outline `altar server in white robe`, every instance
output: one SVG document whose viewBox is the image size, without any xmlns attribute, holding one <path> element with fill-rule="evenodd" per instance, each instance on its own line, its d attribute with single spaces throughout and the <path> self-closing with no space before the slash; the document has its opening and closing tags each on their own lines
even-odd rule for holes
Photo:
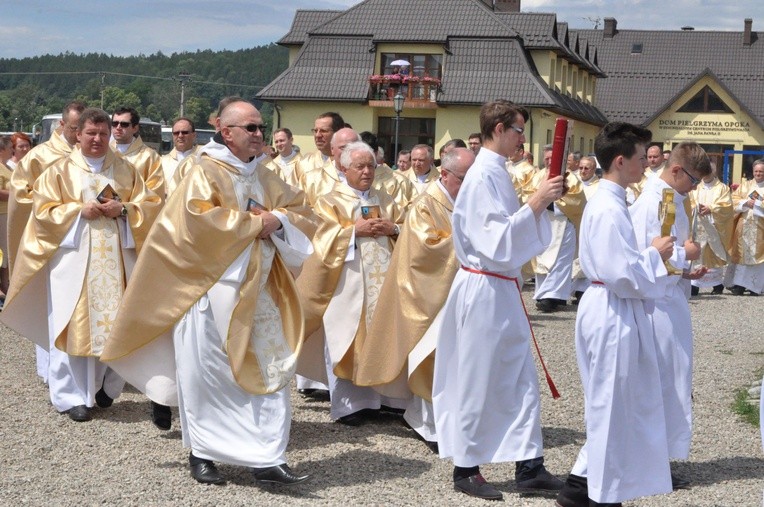
<svg viewBox="0 0 764 507">
<path fill-rule="evenodd" d="M 683 142 L 675 147 L 664 169 L 659 175 L 648 179 L 638 199 L 629 209 L 636 235 L 638 249 L 643 250 L 649 247 L 652 239 L 661 234 L 661 220 L 659 208 L 664 190 L 672 192 L 676 208 L 674 224 L 671 231 L 676 240 L 676 245 L 670 262 L 677 272 L 665 280 L 666 294 L 656 300 L 652 314 L 661 378 L 669 453 L 669 458 L 686 460 L 689 456 L 692 427 L 692 377 L 693 337 L 689 303 L 691 280 L 702 277 L 708 269 L 703 266 L 691 268 L 691 262 L 700 259 L 700 245 L 691 239 L 690 218 L 685 210 L 690 206 L 687 194 L 699 184 L 702 178 L 711 173 L 710 162 L 705 152 L 697 143 Z M 688 487 L 689 481 L 672 474 L 672 481 L 675 489 Z"/>
<path fill-rule="evenodd" d="M 102 357 L 156 403 L 173 404 L 175 369 L 177 364 L 177 391 L 184 447 L 190 448 L 191 476 L 199 482 L 219 484 L 225 481 L 212 461 L 251 467 L 256 481 L 296 485 L 309 477 L 294 474 L 285 462 L 291 419 L 289 388 L 302 340 L 302 312 L 288 265 L 299 265 L 312 250 L 305 232 L 311 225 L 301 191 L 284 183 L 276 174 L 255 161 L 255 146 L 262 143 L 262 116 L 252 104 L 239 100 L 222 109 L 220 133 L 202 149 L 199 160 L 176 188 L 152 229 L 113 331 L 114 339 Z"/>
<path fill-rule="evenodd" d="M 501 499 L 503 494 L 481 477 L 480 464 L 510 461 L 517 462 L 515 478 L 519 490 L 558 490 L 563 484 L 544 469 L 538 381 L 530 344 L 531 327 L 523 305 L 518 279 L 523 265 L 546 248 L 551 238 L 551 229 L 545 208 L 563 194 L 562 176 L 542 181 L 536 193 L 521 207 L 506 167 L 507 158 L 523 144 L 527 111 L 504 99 L 483 105 L 479 115 L 484 143 L 466 177 L 455 202 L 453 214 L 453 241 L 457 259 L 461 266 L 456 274 L 443 310 L 444 316 L 435 358 L 433 405 L 441 458 L 452 458 L 454 465 L 454 490 L 485 499 Z"/>
<path fill-rule="evenodd" d="M 651 131 L 625 123 L 612 123 L 605 126 L 595 139 L 596 156 L 605 170 L 596 193 L 586 207 L 581 224 L 579 258 L 582 270 L 593 283 L 580 300 L 576 321 L 576 349 L 585 402 L 586 441 L 557 501 L 560 507 L 578 507 L 582 505 L 619 505 L 622 501 L 641 496 L 665 493 L 672 491 L 661 384 L 653 326 L 650 318 L 656 298 L 664 296 L 666 271 L 663 261 L 673 254 L 673 237 L 654 238 L 648 248 L 639 251 L 626 202 L 626 186 L 641 179 L 645 165 L 645 149 L 651 138 Z"/>
<path fill-rule="evenodd" d="M 20 242 L 11 285 L 2 318 L 4 324 L 51 351 L 48 380 L 51 402 L 59 412 L 67 412 L 72 420 L 80 422 L 90 420 L 93 405 L 106 409 L 121 393 L 125 381 L 98 359 L 106 344 L 137 254 L 160 207 L 161 199 L 147 188 L 132 166 L 108 148 L 111 119 L 101 109 L 90 108 L 83 111 L 78 120 L 78 145 L 70 155 L 47 168 L 34 183 L 32 212 Z"/>
</svg>

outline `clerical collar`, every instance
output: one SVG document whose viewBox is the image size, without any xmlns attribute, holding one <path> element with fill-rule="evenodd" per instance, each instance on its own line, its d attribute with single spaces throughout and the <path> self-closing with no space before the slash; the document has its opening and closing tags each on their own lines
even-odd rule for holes
<svg viewBox="0 0 764 507">
<path fill-rule="evenodd" d="M 713 187 L 715 184 L 716 180 L 715 178 L 708 182 L 703 181 L 703 184 L 705 188 L 709 189 Z"/>
<path fill-rule="evenodd" d="M 244 162 L 234 155 L 227 146 L 213 141 L 212 141 L 200 148 L 199 156 L 206 153 L 211 157 L 226 163 L 234 167 L 247 177 L 254 173 L 257 166 L 257 162 L 253 160 L 246 162 Z"/>
<path fill-rule="evenodd" d="M 295 150 L 291 150 L 293 151 L 287 156 L 286 157 L 282 155 L 280 158 L 281 162 L 285 163 L 286 164 L 287 163 L 296 156 L 297 152 Z"/>
<path fill-rule="evenodd" d="M 193 148 L 190 149 L 185 151 L 176 151 L 177 159 L 179 163 L 183 160 L 193 152 Z"/>
<path fill-rule="evenodd" d="M 584 185 L 588 186 L 592 184 L 596 181 L 597 177 L 593 176 L 587 180 L 581 180 Z"/>
<path fill-rule="evenodd" d="M 442 183 L 441 179 L 440 178 L 436 180 L 438 186 L 448 199 L 452 206 L 455 205 L 455 200 L 453 199 L 448 191 Z"/>
<path fill-rule="evenodd" d="M 106 155 L 101 157 L 95 158 L 88 157 L 83 155 L 83 159 L 84 158 L 89 168 L 92 172 L 97 174 L 102 172 L 103 168 L 104 160 L 105 162 Z"/>
<path fill-rule="evenodd" d="M 348 186 L 361 200 L 366 201 L 369 199 L 370 195 L 370 189 L 365 191 L 363 191 L 353 188 L 353 187 Z"/>
<path fill-rule="evenodd" d="M 134 138 L 130 143 L 124 144 L 122 144 L 116 143 L 116 147 L 119 152 L 123 154 L 126 153 L 134 141 Z"/>
<path fill-rule="evenodd" d="M 764 181 L 763 181 L 759 183 L 757 181 L 756 184 L 758 187 L 764 187 Z"/>
<path fill-rule="evenodd" d="M 416 179 L 421 183 L 425 183 L 430 171 L 428 170 L 427 172 L 421 175 L 415 173 L 416 175 Z"/>
</svg>

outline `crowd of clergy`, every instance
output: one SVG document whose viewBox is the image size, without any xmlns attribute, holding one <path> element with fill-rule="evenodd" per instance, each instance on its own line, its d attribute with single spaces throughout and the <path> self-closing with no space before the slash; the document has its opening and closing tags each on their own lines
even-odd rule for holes
<svg viewBox="0 0 764 507">
<path fill-rule="evenodd" d="M 294 381 L 301 396 L 328 396 L 330 419 L 349 426 L 361 425 L 379 409 L 398 413 L 432 450 L 453 462 L 454 490 L 491 501 L 504 495 L 481 476 L 480 464 L 513 461 L 518 492 L 553 492 L 558 506 L 609 505 L 690 485 L 671 472 L 670 461 L 688 459 L 692 427 L 692 331 L 688 298 L 701 290 L 764 293 L 764 159 L 753 163 L 753 177 L 732 190 L 718 179 L 706 153 L 696 143 L 681 143 L 665 155 L 645 129 L 626 124 L 607 124 L 595 141 L 596 157 L 570 153 L 564 175 L 550 176 L 551 146 L 544 149 L 541 169 L 524 150 L 526 110 L 504 100 L 483 105 L 478 134 L 446 144 L 436 164 L 432 147 L 421 144 L 401 153 L 396 170 L 385 164 L 374 134 L 354 131 L 336 112 L 323 113 L 313 121 L 314 152 L 299 151 L 288 127 L 271 133 L 277 156 L 270 158 L 265 149 L 267 129 L 258 110 L 246 100 L 231 96 L 221 101 L 215 120 L 217 134 L 207 145 L 196 145 L 194 122 L 184 117 L 172 123 L 174 149 L 163 157 L 140 140 L 138 112 L 123 107 L 110 114 L 75 101 L 66 106 L 58 129 L 1 175 L 9 192 L 4 266 L 10 267 L 10 283 L 0 321 L 37 344 L 37 373 L 47 384 L 54 409 L 80 423 L 112 405 L 128 382 L 151 399 L 151 420 L 161 430 L 171 429 L 173 409 L 177 410 L 192 477 L 205 485 L 226 483 L 215 462 L 249 467 L 257 483 L 299 484 L 311 476 L 290 469 L 286 456 L 291 424 L 290 387 Z M 523 285 L 533 284 L 537 309 L 552 313 L 567 304 L 577 304 L 576 347 L 586 409 L 586 442 L 569 477 L 563 482 L 544 468 L 536 353 L 553 396 L 559 396 L 541 356 L 522 297 Z M 667 219 L 667 192 L 675 207 Z"/>
</svg>

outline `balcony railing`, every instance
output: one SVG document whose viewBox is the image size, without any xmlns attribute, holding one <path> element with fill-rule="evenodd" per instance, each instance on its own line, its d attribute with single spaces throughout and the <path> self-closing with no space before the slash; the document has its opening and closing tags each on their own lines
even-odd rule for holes
<svg viewBox="0 0 764 507">
<path fill-rule="evenodd" d="M 395 76 L 371 76 L 369 79 L 369 98 L 370 102 L 391 102 L 396 94 L 400 93 L 405 97 L 406 105 L 414 107 L 436 107 L 437 95 L 440 88 L 440 80 L 435 78 L 423 77 L 410 77 L 394 75 Z M 385 104 L 371 104 L 374 105 L 387 105 Z"/>
</svg>

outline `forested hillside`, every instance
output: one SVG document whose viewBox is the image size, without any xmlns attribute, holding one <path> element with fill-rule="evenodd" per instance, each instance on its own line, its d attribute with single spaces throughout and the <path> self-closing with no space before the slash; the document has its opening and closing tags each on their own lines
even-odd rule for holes
<svg viewBox="0 0 764 507">
<path fill-rule="evenodd" d="M 144 116 L 156 121 L 170 121 L 180 114 L 181 79 L 185 79 L 185 115 L 191 117 L 200 128 L 208 128 L 207 121 L 209 113 L 215 109 L 220 98 L 233 94 L 252 99 L 258 91 L 285 69 L 288 64 L 288 52 L 285 48 L 272 44 L 249 49 L 234 51 L 198 51 L 194 53 L 174 53 L 169 56 L 159 53 L 146 56 L 118 57 L 102 54 L 77 55 L 68 53 L 20 59 L 0 59 L 0 131 L 22 130 L 29 131 L 44 115 L 59 112 L 68 101 L 77 98 L 84 100 L 90 105 L 102 107 L 108 112 L 122 105 L 134 107 Z M 266 103 L 263 113 L 269 123 L 270 109 Z"/>
</svg>

